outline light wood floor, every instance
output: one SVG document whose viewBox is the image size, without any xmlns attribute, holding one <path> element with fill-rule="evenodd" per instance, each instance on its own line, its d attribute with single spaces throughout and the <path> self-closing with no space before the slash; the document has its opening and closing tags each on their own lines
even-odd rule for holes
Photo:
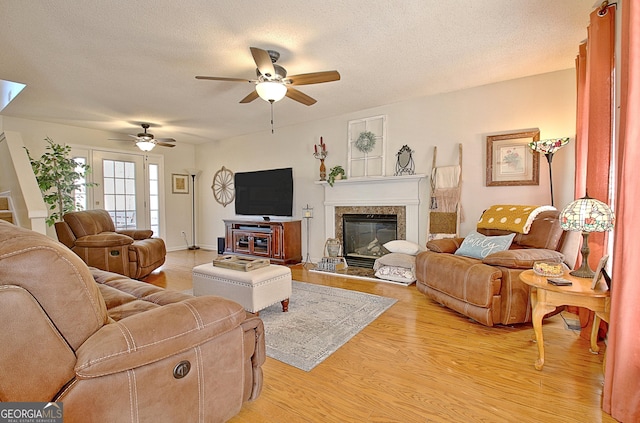
<svg viewBox="0 0 640 423">
<path fill-rule="evenodd" d="M 293 279 L 302 281 L 360 291 L 395 298 L 399 301 L 345 345 L 309 373 L 268 358 L 264 367 L 264 384 L 261 396 L 255 402 L 244 404 L 242 411 L 230 421 L 236 423 L 283 422 L 528 422 L 616 422 L 601 410 L 603 379 L 602 366 L 604 343 L 600 355 L 590 354 L 588 342 L 566 328 L 560 314 L 544 321 L 546 360 L 543 371 L 535 371 L 533 364 L 537 354 L 531 324 L 510 327 L 485 327 L 429 300 L 413 286 L 409 287 L 321 275 L 307 271 L 300 265 L 292 267 Z M 148 277 L 147 281 L 169 289 L 182 290 L 191 288 L 191 268 L 214 259 L 214 251 L 186 251 L 170 252 L 165 265 Z"/>
</svg>

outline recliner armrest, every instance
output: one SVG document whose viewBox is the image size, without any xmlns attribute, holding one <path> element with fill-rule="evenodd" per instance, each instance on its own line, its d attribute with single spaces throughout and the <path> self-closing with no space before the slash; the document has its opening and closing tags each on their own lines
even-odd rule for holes
<svg viewBox="0 0 640 423">
<path fill-rule="evenodd" d="M 535 261 L 549 260 L 557 262 L 562 262 L 565 256 L 561 253 L 553 250 L 545 249 L 528 249 L 518 249 L 501 251 L 489 255 L 483 259 L 483 263 L 488 265 L 519 269 L 532 269 Z"/>
<path fill-rule="evenodd" d="M 120 230 L 116 231 L 116 233 L 125 235 L 130 237 L 134 239 L 135 240 L 141 240 L 151 238 L 153 234 L 153 231 L 149 229 L 129 229 L 127 230 Z"/>
<path fill-rule="evenodd" d="M 76 247 L 93 248 L 99 248 L 129 245 L 133 243 L 134 239 L 128 236 L 112 232 L 105 232 L 95 235 L 89 235 L 76 239 L 75 244 Z"/>
<path fill-rule="evenodd" d="M 460 246 L 465 239 L 460 237 L 458 238 L 446 238 L 428 241 L 426 246 L 429 251 L 441 253 L 454 253 Z"/>
<path fill-rule="evenodd" d="M 210 339 L 239 327 L 246 317 L 246 311 L 237 303 L 215 296 L 193 297 L 187 300 L 146 311 L 103 326 L 83 343 L 77 351 L 76 374 L 81 377 L 90 378 L 125 371 L 158 361 L 201 344 Z"/>
</svg>

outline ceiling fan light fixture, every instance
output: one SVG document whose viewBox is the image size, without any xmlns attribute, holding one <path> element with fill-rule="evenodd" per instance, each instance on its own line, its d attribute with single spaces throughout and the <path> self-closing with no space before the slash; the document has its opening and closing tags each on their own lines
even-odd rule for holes
<svg viewBox="0 0 640 423">
<path fill-rule="evenodd" d="M 147 152 L 152 150 L 155 146 L 155 142 L 148 140 L 141 140 L 136 142 L 136 146 L 142 151 L 143 151 Z"/>
<path fill-rule="evenodd" d="M 287 91 L 287 87 L 283 83 L 279 82 L 267 81 L 259 82 L 256 86 L 256 90 L 259 96 L 264 100 L 268 102 L 276 102 L 284 98 Z"/>
</svg>

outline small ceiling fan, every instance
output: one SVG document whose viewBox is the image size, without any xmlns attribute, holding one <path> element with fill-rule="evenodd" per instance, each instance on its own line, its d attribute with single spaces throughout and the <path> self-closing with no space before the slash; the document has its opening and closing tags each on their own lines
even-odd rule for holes
<svg viewBox="0 0 640 423">
<path fill-rule="evenodd" d="M 257 67 L 256 71 L 257 79 L 249 79 L 207 76 L 195 76 L 196 79 L 236 82 L 247 82 L 255 84 L 255 90 L 240 101 L 240 103 L 247 103 L 251 102 L 259 97 L 272 104 L 286 97 L 308 106 L 315 104 L 317 100 L 292 87 L 294 86 L 316 84 L 340 80 L 340 73 L 335 70 L 287 76 L 287 70 L 276 63 L 281 54 L 273 50 L 265 50 L 250 46 L 250 50 Z"/>
<path fill-rule="evenodd" d="M 146 131 L 151 125 L 147 123 L 141 123 L 141 127 L 145 131 L 137 134 L 129 134 L 130 137 L 134 138 L 134 140 L 109 139 L 111 140 L 124 141 L 130 141 L 134 142 L 139 149 L 143 151 L 150 151 L 157 145 L 165 147 L 175 147 L 176 140 L 172 138 L 155 138 L 153 134 Z"/>
</svg>

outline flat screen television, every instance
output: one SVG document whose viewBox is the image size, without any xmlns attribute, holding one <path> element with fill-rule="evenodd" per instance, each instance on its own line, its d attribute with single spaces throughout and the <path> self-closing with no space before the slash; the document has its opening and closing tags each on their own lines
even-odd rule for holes
<svg viewBox="0 0 640 423">
<path fill-rule="evenodd" d="M 235 173 L 234 181 L 235 189 L 235 211 L 237 215 L 265 216 L 293 216 L 293 176 L 292 168 L 276 169 Z"/>
</svg>

